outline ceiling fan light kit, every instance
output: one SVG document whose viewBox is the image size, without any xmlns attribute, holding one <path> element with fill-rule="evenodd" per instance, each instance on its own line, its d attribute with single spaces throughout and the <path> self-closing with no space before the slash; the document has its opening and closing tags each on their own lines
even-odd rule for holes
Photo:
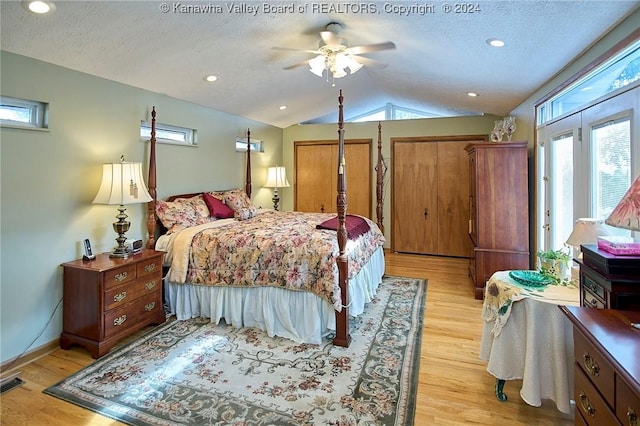
<svg viewBox="0 0 640 426">
<path fill-rule="evenodd" d="M 326 25 L 326 31 L 320 32 L 321 40 L 318 50 L 305 50 L 317 56 L 302 63 L 287 67 L 284 69 L 292 69 L 305 64 L 309 64 L 309 71 L 322 78 L 326 69 L 326 76 L 328 82 L 330 76 L 333 79 L 342 78 L 348 74 L 354 74 L 366 64 L 374 65 L 380 64 L 371 59 L 357 56 L 365 53 L 382 50 L 395 49 L 395 44 L 391 42 L 358 46 L 354 47 L 348 47 L 348 42 L 339 36 L 343 25 L 333 22 Z"/>
</svg>

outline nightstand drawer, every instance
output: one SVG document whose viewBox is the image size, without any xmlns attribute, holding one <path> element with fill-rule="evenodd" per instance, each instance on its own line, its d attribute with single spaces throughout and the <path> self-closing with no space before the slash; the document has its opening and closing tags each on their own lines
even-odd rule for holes
<svg viewBox="0 0 640 426">
<path fill-rule="evenodd" d="M 626 426 L 640 426 L 640 396 L 634 393 L 628 385 L 618 376 L 616 379 L 616 414 L 621 423 Z"/>
<path fill-rule="evenodd" d="M 105 313 L 104 332 L 105 337 L 127 330 L 132 324 L 136 324 L 151 317 L 156 315 L 158 310 L 163 309 L 160 299 L 156 293 L 152 293 L 142 297 L 121 307 Z"/>
<path fill-rule="evenodd" d="M 577 415 L 582 415 L 590 425 L 605 426 L 619 426 L 618 422 L 606 403 L 580 367 L 575 366 L 575 387 L 574 396 Z M 610 377 L 613 379 L 613 375 Z"/>
<path fill-rule="evenodd" d="M 140 262 L 136 265 L 137 269 L 137 277 L 139 278 L 151 274 L 157 273 L 161 274 L 162 266 L 162 255 L 157 257 L 148 259 L 142 262 Z"/>
<path fill-rule="evenodd" d="M 131 302 L 145 294 L 152 293 L 158 294 L 161 290 L 161 274 L 156 274 L 154 275 L 149 275 L 135 281 L 134 283 L 112 288 L 105 292 L 104 306 L 104 310 L 108 311 L 117 307 Z"/>
<path fill-rule="evenodd" d="M 107 289 L 124 284 L 124 283 L 132 281 L 136 279 L 136 264 L 129 264 L 122 267 L 104 272 L 104 283 L 105 289 Z"/>
<path fill-rule="evenodd" d="M 606 309 L 606 303 L 602 299 L 598 297 L 586 288 L 583 288 L 582 300 L 581 302 L 582 306 L 600 309 Z"/>
<path fill-rule="evenodd" d="M 605 299 L 606 295 L 606 290 L 589 276 L 585 275 L 584 278 L 583 284 L 585 288 L 596 295 L 601 299 Z"/>
<path fill-rule="evenodd" d="M 606 361 L 598 350 L 581 334 L 574 334 L 574 350 L 576 363 L 597 389 L 610 406 L 614 406 L 614 371 L 611 365 Z M 576 407 L 579 403 L 578 394 L 573 395 L 576 399 Z"/>
</svg>

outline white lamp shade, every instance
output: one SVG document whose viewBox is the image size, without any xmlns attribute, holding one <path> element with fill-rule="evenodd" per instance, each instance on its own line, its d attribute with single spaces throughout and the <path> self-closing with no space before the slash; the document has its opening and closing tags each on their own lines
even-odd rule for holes
<svg viewBox="0 0 640 426">
<path fill-rule="evenodd" d="M 102 182 L 93 203 L 98 204 L 121 205 L 141 203 L 153 201 L 148 191 L 143 178 L 141 163 L 125 162 L 119 163 L 111 163 L 103 164 Z"/>
<path fill-rule="evenodd" d="M 277 166 L 273 167 L 269 167 L 267 176 L 267 180 L 264 186 L 270 188 L 275 188 L 290 187 L 289 183 L 287 180 L 285 167 L 281 166 Z"/>
<path fill-rule="evenodd" d="M 602 220 L 591 218 L 577 218 L 573 231 L 566 242 L 567 245 L 575 247 L 580 247 L 580 245 L 591 244 L 597 244 L 597 236 L 602 236 L 609 235 L 609 233 L 603 224 Z"/>
</svg>

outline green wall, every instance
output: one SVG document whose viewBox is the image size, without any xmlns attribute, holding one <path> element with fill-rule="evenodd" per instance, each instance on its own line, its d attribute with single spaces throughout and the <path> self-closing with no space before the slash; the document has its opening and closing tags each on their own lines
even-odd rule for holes
<svg viewBox="0 0 640 426">
<path fill-rule="evenodd" d="M 266 152 L 252 155 L 253 199 L 258 206 L 271 206 L 271 191 L 260 187 L 266 176 L 266 167 L 282 157 L 282 129 L 68 69 L 6 52 L 1 52 L 1 95 L 46 102 L 50 105 L 50 127 L 46 131 L 0 128 L 1 222 L 0 362 L 4 363 L 23 352 L 42 329 L 47 328 L 29 350 L 58 339 L 62 329 L 61 306 L 48 322 L 62 296 L 62 263 L 82 256 L 81 242 L 85 237 L 90 239 L 96 253 L 111 250 L 116 243 L 113 228 L 117 206 L 95 205 L 91 203 L 97 192 L 101 177 L 102 163 L 119 161 L 121 154 L 128 161 L 142 162 L 146 174 L 149 144 L 138 139 L 140 120 L 150 120 L 151 107 L 156 106 L 158 122 L 197 129 L 199 147 L 187 147 L 164 144 L 157 144 L 158 182 L 158 197 L 179 193 L 244 186 L 245 154 L 235 152 L 235 138 L 244 136 L 249 127 L 253 138 L 264 140 Z M 146 239 L 146 205 L 129 205 L 126 212 L 132 225 L 127 237 Z"/>
</svg>

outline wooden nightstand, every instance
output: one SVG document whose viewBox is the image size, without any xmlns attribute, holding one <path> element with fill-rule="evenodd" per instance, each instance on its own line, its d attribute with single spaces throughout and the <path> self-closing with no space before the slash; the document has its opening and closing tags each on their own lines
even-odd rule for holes
<svg viewBox="0 0 640 426">
<path fill-rule="evenodd" d="M 133 255 L 126 259 L 110 258 L 108 254 L 97 255 L 95 260 L 88 261 L 78 260 L 62 264 L 64 273 L 63 330 L 60 340 L 60 348 L 67 349 L 74 344 L 85 347 L 95 359 L 106 353 L 122 338 L 149 324 L 162 324 L 166 318 L 163 305 L 162 288 L 162 252 L 144 249 L 141 253 Z"/>
<path fill-rule="evenodd" d="M 616 256 L 599 249 L 594 245 L 582 245 L 583 259 L 577 261 L 580 267 L 580 280 L 581 302 L 582 306 L 604 309 L 640 310 L 640 256 Z"/>
</svg>

